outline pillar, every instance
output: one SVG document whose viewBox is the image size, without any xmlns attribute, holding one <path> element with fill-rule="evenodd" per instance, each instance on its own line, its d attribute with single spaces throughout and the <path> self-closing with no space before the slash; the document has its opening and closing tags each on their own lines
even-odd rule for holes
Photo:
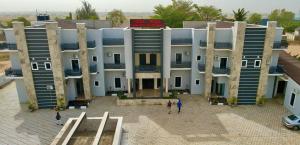
<svg viewBox="0 0 300 145">
<path fill-rule="evenodd" d="M 52 69 L 54 81 L 55 88 L 57 100 L 57 103 L 59 103 L 59 98 L 63 98 L 65 102 L 67 101 L 66 94 L 66 86 L 65 81 L 64 68 L 63 64 L 61 48 L 58 40 L 57 40 L 59 37 L 57 32 L 58 28 L 58 26 L 57 22 L 47 22 L 46 25 L 46 29 L 48 41 L 50 55 L 51 59 Z"/>
<path fill-rule="evenodd" d="M 165 78 L 165 92 L 168 93 L 168 84 L 169 86 L 168 82 L 168 78 Z"/>
<path fill-rule="evenodd" d="M 92 98 L 91 93 L 90 75 L 89 64 L 87 44 L 87 35 L 86 37 L 87 30 L 84 23 L 78 23 L 76 24 L 77 28 L 77 33 L 79 44 L 80 51 L 79 52 L 80 64 L 82 72 L 82 76 L 84 90 L 85 98 L 86 99 L 90 100 Z"/>
<path fill-rule="evenodd" d="M 216 23 L 208 23 L 207 32 L 207 45 L 205 61 L 205 81 L 204 92 L 204 96 L 207 98 L 211 97 L 211 93 L 212 77 L 213 62 L 214 56 L 214 49 L 215 35 Z"/>
<path fill-rule="evenodd" d="M 128 90 L 128 94 L 131 94 L 131 82 L 130 78 L 127 79 L 128 81 L 127 80 L 128 84 L 128 88 L 127 86 Z"/>
<path fill-rule="evenodd" d="M 247 26 L 246 22 L 243 22 L 237 21 L 234 23 L 234 27 L 233 36 L 234 36 L 233 41 L 233 45 L 232 52 L 230 58 L 230 70 L 231 68 L 229 79 L 229 97 L 238 97 L 238 93 L 239 83 L 240 78 L 241 66 L 243 51 L 245 34 L 246 24 Z"/>
<path fill-rule="evenodd" d="M 139 78 L 139 90 L 142 90 L 143 89 L 142 78 Z"/>
<path fill-rule="evenodd" d="M 157 89 L 157 78 L 154 78 L 154 89 Z"/>
<path fill-rule="evenodd" d="M 31 63 L 29 57 L 28 50 L 25 33 L 24 26 L 23 22 L 13 22 L 13 29 L 16 40 L 17 50 L 18 48 L 18 53 L 22 70 L 23 75 L 23 79 L 26 84 L 25 87 L 27 93 L 28 99 L 34 106 L 36 108 L 38 108 L 36 92 L 35 91 L 34 83 L 32 73 L 31 67 Z"/>
<path fill-rule="evenodd" d="M 258 99 L 263 96 L 265 95 L 265 90 L 267 86 L 268 77 L 269 69 L 270 61 L 271 63 L 272 52 L 275 36 L 277 23 L 274 21 L 269 21 L 267 25 L 265 40 L 264 45 L 263 56 L 262 58 L 260 72 L 259 83 L 257 91 L 257 96 L 256 98 Z"/>
</svg>

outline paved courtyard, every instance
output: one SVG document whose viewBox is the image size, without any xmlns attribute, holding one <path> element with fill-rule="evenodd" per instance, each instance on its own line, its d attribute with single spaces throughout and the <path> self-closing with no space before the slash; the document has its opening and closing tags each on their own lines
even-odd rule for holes
<svg viewBox="0 0 300 145">
<path fill-rule="evenodd" d="M 199 96 L 182 96 L 183 102 L 183 109 L 181 114 L 177 114 L 174 107 L 172 114 L 168 116 L 166 106 L 157 105 L 149 106 L 116 106 L 116 97 L 99 97 L 94 101 L 86 111 L 88 116 L 102 116 L 105 111 L 109 111 L 114 116 L 124 116 L 124 122 L 123 126 L 125 131 L 123 135 L 123 144 L 136 145 L 221 145 L 285 145 L 289 144 L 294 145 L 299 144 L 300 131 L 292 131 L 287 129 L 281 125 L 281 117 L 288 113 L 283 106 L 275 101 L 269 101 L 264 107 L 252 106 L 240 106 L 233 108 L 226 106 L 210 106 L 205 99 Z M 14 82 L 0 90 L 0 145 L 7 145 L 5 144 L 13 145 L 26 144 L 30 145 L 49 144 L 62 127 L 54 124 L 55 112 L 49 109 L 39 110 L 33 113 L 28 112 L 26 105 L 19 105 Z M 61 112 L 64 122 L 69 117 L 76 117 L 80 114 L 82 110 L 69 110 Z"/>
</svg>

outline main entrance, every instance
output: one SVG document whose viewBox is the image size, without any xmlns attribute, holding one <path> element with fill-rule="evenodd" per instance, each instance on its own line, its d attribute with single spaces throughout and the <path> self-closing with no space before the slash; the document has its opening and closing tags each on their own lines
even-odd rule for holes
<svg viewBox="0 0 300 145">
<path fill-rule="evenodd" d="M 154 79 L 143 79 L 142 81 L 143 89 L 154 89 Z"/>
</svg>

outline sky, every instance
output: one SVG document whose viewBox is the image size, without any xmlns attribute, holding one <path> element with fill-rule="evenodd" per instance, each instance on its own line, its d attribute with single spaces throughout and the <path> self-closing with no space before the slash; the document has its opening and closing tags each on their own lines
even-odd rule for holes
<svg viewBox="0 0 300 145">
<path fill-rule="evenodd" d="M 280 9 L 284 8 L 296 13 L 300 13 L 300 0 L 192 0 L 194 3 L 202 5 L 213 5 L 221 9 L 226 13 L 230 13 L 235 10 L 239 8 L 244 8 L 250 12 L 269 13 L 274 9 Z M 31 12 L 37 10 L 40 12 L 51 11 L 56 11 L 73 12 L 77 8 L 81 6 L 81 0 L 0 0 L 1 3 L 0 8 L 0 12 L 22 12 L 26 11 Z M 159 4 L 166 5 L 171 3 L 171 0 L 86 0 L 89 2 L 95 7 L 97 12 L 107 12 L 113 9 L 120 9 L 125 12 L 152 12 L 154 6 Z"/>
</svg>

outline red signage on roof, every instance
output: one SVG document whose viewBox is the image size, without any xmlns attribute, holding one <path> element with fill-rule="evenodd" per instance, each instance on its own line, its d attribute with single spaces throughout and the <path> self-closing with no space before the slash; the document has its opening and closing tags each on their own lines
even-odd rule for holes
<svg viewBox="0 0 300 145">
<path fill-rule="evenodd" d="M 160 28 L 164 28 L 165 26 L 164 22 L 162 20 L 158 19 L 130 19 L 130 27 L 147 27 Z"/>
</svg>

